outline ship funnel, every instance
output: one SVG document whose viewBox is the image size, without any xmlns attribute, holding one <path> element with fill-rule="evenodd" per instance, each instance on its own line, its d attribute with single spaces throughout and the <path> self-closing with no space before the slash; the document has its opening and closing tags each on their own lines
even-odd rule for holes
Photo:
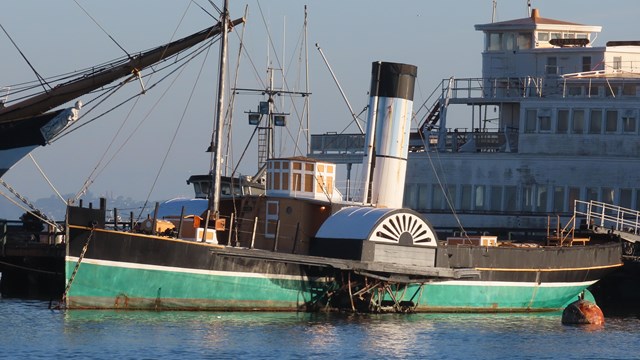
<svg viewBox="0 0 640 360">
<path fill-rule="evenodd" d="M 412 113 L 415 79 L 417 75 L 417 67 L 412 65 L 386 62 L 373 62 L 372 67 L 372 76 L 366 137 L 365 154 L 363 161 L 364 193 L 363 202 L 373 204 L 378 207 L 398 208 L 402 207 L 406 169 L 409 137 Z"/>
</svg>

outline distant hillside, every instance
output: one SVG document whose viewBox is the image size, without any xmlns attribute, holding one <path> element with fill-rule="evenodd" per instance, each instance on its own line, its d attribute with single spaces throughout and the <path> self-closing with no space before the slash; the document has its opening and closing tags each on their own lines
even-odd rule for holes
<svg viewBox="0 0 640 360">
<path fill-rule="evenodd" d="M 63 221 L 66 213 L 66 206 L 59 197 L 53 195 L 47 198 L 42 198 L 33 202 L 34 206 L 45 214 L 50 218 L 57 221 Z M 144 205 L 144 201 L 134 200 L 129 197 L 125 198 L 120 196 L 115 198 L 107 198 L 107 205 L 108 209 L 117 208 L 123 218 L 128 218 L 128 213 L 133 211 L 136 217 Z M 17 220 L 25 212 L 4 198 L 0 198 L 0 219 Z M 99 196 L 96 196 L 89 191 L 82 199 L 86 207 L 89 203 L 93 203 L 95 208 L 99 206 Z M 142 214 L 150 213 L 154 207 L 155 201 L 150 201 L 147 205 L 147 209 Z M 72 198 L 75 194 L 64 194 L 63 198 Z"/>
</svg>

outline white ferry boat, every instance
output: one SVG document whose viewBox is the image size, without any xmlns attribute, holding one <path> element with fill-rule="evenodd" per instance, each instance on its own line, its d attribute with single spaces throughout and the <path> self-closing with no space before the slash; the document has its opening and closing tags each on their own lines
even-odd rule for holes
<svg viewBox="0 0 640 360">
<path fill-rule="evenodd" d="M 549 215 L 565 222 L 574 214 L 574 200 L 597 201 L 636 209 L 640 207 L 640 152 L 638 112 L 640 107 L 640 41 L 611 41 L 604 43 L 599 37 L 602 27 L 545 18 L 534 8 L 527 18 L 476 25 L 475 30 L 484 32 L 484 49 L 482 53 L 482 78 L 452 78 L 443 80 L 437 99 L 427 100 L 426 115 L 420 117 L 420 127 L 412 136 L 408 161 L 404 205 L 427 215 L 441 229 L 502 232 L 513 234 L 547 229 Z M 465 105 L 470 116 L 464 127 L 451 127 L 454 122 L 454 105 Z"/>
</svg>

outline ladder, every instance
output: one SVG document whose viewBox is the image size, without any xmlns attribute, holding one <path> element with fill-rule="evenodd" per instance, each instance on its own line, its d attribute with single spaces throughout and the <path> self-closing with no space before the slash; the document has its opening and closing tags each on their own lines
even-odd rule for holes
<svg viewBox="0 0 640 360">
<path fill-rule="evenodd" d="M 633 243 L 640 243 L 640 211 L 626 208 L 619 206 L 593 200 L 588 202 L 576 200 L 574 210 L 574 215 L 582 215 L 586 218 L 586 222 L 593 231 L 597 233 L 607 233 L 614 234 L 626 241 Z"/>
</svg>

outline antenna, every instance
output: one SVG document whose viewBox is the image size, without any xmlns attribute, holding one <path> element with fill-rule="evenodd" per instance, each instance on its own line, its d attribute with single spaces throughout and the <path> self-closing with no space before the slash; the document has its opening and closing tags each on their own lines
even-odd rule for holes
<svg viewBox="0 0 640 360">
<path fill-rule="evenodd" d="M 491 21 L 492 23 L 496 22 L 496 14 L 497 4 L 497 0 L 493 0 L 492 3 L 492 16 Z"/>
</svg>

